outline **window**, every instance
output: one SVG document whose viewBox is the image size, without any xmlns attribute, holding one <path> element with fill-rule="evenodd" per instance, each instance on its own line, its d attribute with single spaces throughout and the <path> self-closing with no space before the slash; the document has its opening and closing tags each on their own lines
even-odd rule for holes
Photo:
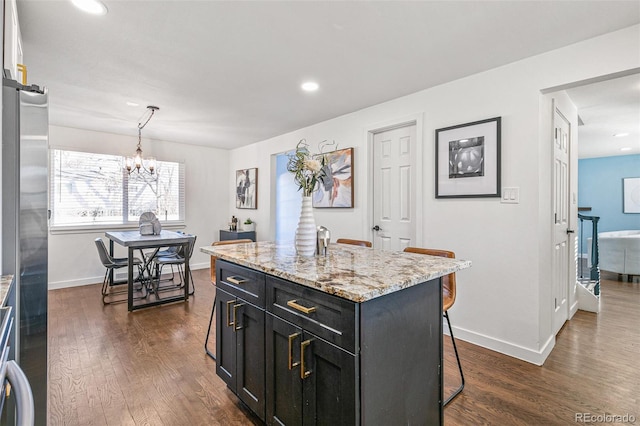
<svg viewBox="0 0 640 426">
<path fill-rule="evenodd" d="M 289 154 L 295 151 L 288 152 L 276 155 L 276 196 L 275 211 L 276 221 L 275 225 L 276 233 L 275 241 L 294 241 L 296 228 L 300 214 L 302 194 L 294 180 L 293 174 L 287 171 L 287 164 L 289 160 Z"/>
<path fill-rule="evenodd" d="M 51 161 L 51 227 L 56 228 L 138 224 L 138 218 L 144 212 L 153 211 L 162 223 L 180 223 L 184 221 L 185 214 L 184 189 L 184 165 L 179 163 L 156 161 L 156 174 L 152 176 L 133 172 L 130 176 L 123 167 L 125 159 L 119 156 L 60 150 L 52 150 Z"/>
</svg>

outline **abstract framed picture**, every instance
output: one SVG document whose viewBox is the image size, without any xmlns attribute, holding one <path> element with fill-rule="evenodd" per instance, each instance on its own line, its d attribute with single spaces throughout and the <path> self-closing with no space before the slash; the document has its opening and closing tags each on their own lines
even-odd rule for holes
<svg viewBox="0 0 640 426">
<path fill-rule="evenodd" d="M 258 181 L 258 168 L 251 168 L 249 169 L 236 170 L 236 208 L 245 209 L 257 209 Z"/>
<path fill-rule="evenodd" d="M 623 213 L 640 213 L 640 177 L 636 177 L 634 178 L 623 178 Z"/>
<path fill-rule="evenodd" d="M 436 160 L 435 168 L 436 178 L 435 198 L 500 197 L 500 172 L 501 116 L 489 119 L 443 128 L 435 130 Z"/>
<path fill-rule="evenodd" d="M 354 204 L 353 177 L 353 148 L 347 148 L 329 152 L 324 154 L 326 162 L 324 167 L 325 175 L 324 181 L 319 183 L 319 189 L 313 193 L 312 200 L 313 207 L 318 208 L 353 208 Z"/>
</svg>

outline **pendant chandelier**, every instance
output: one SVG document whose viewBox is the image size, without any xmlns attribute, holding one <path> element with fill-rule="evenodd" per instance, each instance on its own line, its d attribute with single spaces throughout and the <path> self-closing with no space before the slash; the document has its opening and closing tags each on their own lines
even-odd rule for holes
<svg viewBox="0 0 640 426">
<path fill-rule="evenodd" d="M 141 131 L 148 123 L 159 108 L 156 106 L 147 106 L 147 111 L 144 115 L 148 114 L 146 121 L 141 120 L 138 124 L 138 142 L 135 156 L 127 158 L 126 163 L 126 169 L 129 174 L 133 173 L 135 171 L 138 173 L 147 173 L 153 176 L 156 166 L 155 158 L 150 157 L 145 160 L 143 159 L 141 145 Z"/>
</svg>

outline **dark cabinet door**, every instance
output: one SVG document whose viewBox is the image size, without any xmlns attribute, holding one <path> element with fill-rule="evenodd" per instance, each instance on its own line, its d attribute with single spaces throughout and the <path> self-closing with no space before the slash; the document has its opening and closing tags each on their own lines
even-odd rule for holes
<svg viewBox="0 0 640 426">
<path fill-rule="evenodd" d="M 358 387 L 356 379 L 357 357 L 280 318 L 266 314 L 266 346 L 267 408 L 267 424 L 292 426 L 303 425 L 346 425 L 357 424 L 356 404 Z"/>
<path fill-rule="evenodd" d="M 235 324 L 233 320 L 233 306 L 237 298 L 218 288 L 217 287 L 216 308 L 216 373 L 227 385 L 233 392 L 236 392 L 236 375 L 237 335 L 234 329 Z"/>
<path fill-rule="evenodd" d="M 301 344 L 301 373 L 303 377 L 303 425 L 351 425 L 357 423 L 356 415 L 356 392 L 358 391 L 356 378 L 357 364 L 357 357 L 321 339 L 310 333 L 304 332 Z"/>
<path fill-rule="evenodd" d="M 265 414 L 265 311 L 250 304 L 243 300 L 232 295 L 217 287 L 216 310 L 216 349 L 217 353 L 216 372 L 233 392 L 255 413 L 264 421 Z"/>
<path fill-rule="evenodd" d="M 265 311 L 238 299 L 232 309 L 235 325 L 237 344 L 237 355 L 236 359 L 237 367 L 236 393 L 245 404 L 264 421 L 265 417 Z"/>
<path fill-rule="evenodd" d="M 302 329 L 288 322 L 267 313 L 266 318 L 266 368 L 267 390 L 267 424 L 274 425 L 296 426 L 302 424 L 302 380 L 300 376 L 300 345 L 302 341 Z"/>
</svg>

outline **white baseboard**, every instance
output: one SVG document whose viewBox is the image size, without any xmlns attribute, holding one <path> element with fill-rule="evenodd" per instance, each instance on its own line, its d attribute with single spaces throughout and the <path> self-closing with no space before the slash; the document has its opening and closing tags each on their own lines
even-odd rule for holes
<svg viewBox="0 0 640 426">
<path fill-rule="evenodd" d="M 536 350 L 528 348 L 509 342 L 454 326 L 454 332 L 455 338 L 501 353 L 536 365 L 541 366 L 549 355 L 555 345 L 555 336 L 551 336 L 544 344 L 540 350 Z M 446 332 L 446 321 L 445 323 L 445 334 Z"/>
<path fill-rule="evenodd" d="M 94 284 L 103 282 L 103 275 L 98 277 L 90 277 L 78 279 L 61 281 L 51 282 L 48 283 L 48 290 L 55 290 L 65 288 L 75 287 Z"/>
<path fill-rule="evenodd" d="M 60 281 L 50 282 L 48 284 L 48 289 L 51 290 L 74 287 L 102 283 L 104 275 L 99 276 L 80 278 L 76 279 Z M 209 262 L 199 263 L 190 265 L 191 270 L 207 269 L 211 266 Z M 116 279 L 126 279 L 126 273 L 116 273 Z"/>
<path fill-rule="evenodd" d="M 577 311 L 578 309 L 579 304 L 577 298 L 577 294 L 575 295 L 576 299 L 572 305 L 571 305 L 569 313 L 569 318 L 567 319 L 571 320 Z M 578 285 L 580 285 L 579 283 Z"/>
</svg>

